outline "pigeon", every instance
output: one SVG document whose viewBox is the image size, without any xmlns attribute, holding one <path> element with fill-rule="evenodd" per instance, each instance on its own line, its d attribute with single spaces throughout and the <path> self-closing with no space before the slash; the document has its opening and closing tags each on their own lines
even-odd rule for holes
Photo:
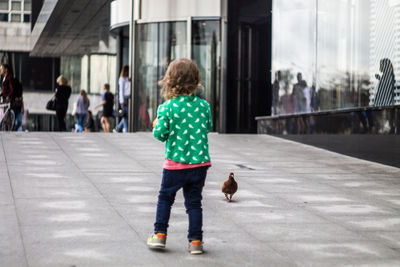
<svg viewBox="0 0 400 267">
<path fill-rule="evenodd" d="M 237 183 L 234 178 L 234 173 L 230 173 L 228 180 L 224 182 L 223 186 L 222 187 L 222 191 L 225 195 L 227 201 L 229 202 L 233 201 L 231 200 L 233 195 L 236 191 L 237 191 L 238 187 Z M 228 197 L 229 194 L 229 199 Z"/>
</svg>

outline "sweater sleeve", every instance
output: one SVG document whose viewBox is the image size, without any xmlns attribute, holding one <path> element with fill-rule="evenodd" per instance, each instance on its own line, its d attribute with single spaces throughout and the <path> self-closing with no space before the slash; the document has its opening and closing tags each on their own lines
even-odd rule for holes
<svg viewBox="0 0 400 267">
<path fill-rule="evenodd" d="M 167 140 L 169 135 L 169 114 L 168 109 L 164 105 L 160 105 L 157 111 L 157 116 L 158 120 L 157 124 L 153 130 L 153 134 L 155 138 L 163 142 Z"/>
</svg>

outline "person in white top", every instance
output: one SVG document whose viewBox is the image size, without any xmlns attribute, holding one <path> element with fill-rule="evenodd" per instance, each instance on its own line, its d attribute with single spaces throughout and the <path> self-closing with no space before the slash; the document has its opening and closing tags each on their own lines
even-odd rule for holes
<svg viewBox="0 0 400 267">
<path fill-rule="evenodd" d="M 121 119 L 121 120 L 116 129 L 117 132 L 128 132 L 128 120 L 129 104 L 129 100 L 131 96 L 131 81 L 129 77 L 129 66 L 124 66 L 121 71 L 119 81 L 119 101 L 120 107 L 118 116 L 119 115 Z"/>
</svg>

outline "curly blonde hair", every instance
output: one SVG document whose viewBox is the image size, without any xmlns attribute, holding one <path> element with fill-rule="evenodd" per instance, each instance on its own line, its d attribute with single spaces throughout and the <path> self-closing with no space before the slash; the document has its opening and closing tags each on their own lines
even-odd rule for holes
<svg viewBox="0 0 400 267">
<path fill-rule="evenodd" d="M 172 61 L 169 66 L 163 79 L 158 82 L 161 87 L 161 93 L 165 100 L 171 99 L 181 95 L 190 96 L 188 95 L 193 95 L 198 88 L 204 89 L 201 83 L 201 75 L 199 70 L 196 64 L 192 60 L 185 58 Z"/>
</svg>

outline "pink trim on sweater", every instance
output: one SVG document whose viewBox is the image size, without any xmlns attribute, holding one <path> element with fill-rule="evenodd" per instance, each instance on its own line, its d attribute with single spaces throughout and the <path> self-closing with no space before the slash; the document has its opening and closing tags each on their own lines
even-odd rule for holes
<svg viewBox="0 0 400 267">
<path fill-rule="evenodd" d="M 211 166 L 211 162 L 210 161 L 205 163 L 195 164 L 189 164 L 177 162 L 167 159 L 165 159 L 164 163 L 163 168 L 169 170 L 178 170 L 189 169 L 194 168 L 207 166 Z"/>
</svg>

